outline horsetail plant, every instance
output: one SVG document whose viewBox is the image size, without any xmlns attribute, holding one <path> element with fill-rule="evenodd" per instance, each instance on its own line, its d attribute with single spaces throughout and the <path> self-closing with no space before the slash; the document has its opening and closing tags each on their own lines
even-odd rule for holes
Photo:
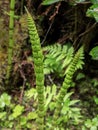
<svg viewBox="0 0 98 130">
<path fill-rule="evenodd" d="M 25 7 L 28 16 L 27 17 L 28 24 L 28 28 L 30 39 L 31 44 L 32 48 L 33 59 L 34 61 L 34 68 L 36 79 L 36 87 L 38 95 L 38 120 L 37 118 L 38 128 L 40 130 L 44 130 L 44 120 L 45 110 L 44 106 L 45 108 L 44 99 L 44 90 L 45 92 L 44 85 L 44 79 L 43 64 L 43 56 L 41 47 L 40 40 L 36 27 L 34 21 L 32 17 L 26 8 Z"/>
<path fill-rule="evenodd" d="M 13 36 L 14 30 L 14 17 L 15 19 L 14 14 L 15 4 L 15 0 L 11 0 L 10 5 L 10 12 L 9 17 L 10 15 L 9 28 L 9 39 L 8 52 L 8 63 L 6 77 L 6 83 L 10 82 L 9 81 L 11 71 L 12 67 L 13 54 L 14 40 Z"/>
<path fill-rule="evenodd" d="M 58 125 L 58 121 L 60 114 L 63 104 L 63 100 L 67 92 L 67 91 L 71 84 L 73 75 L 75 72 L 77 68 L 76 69 L 77 64 L 80 59 L 82 60 L 84 58 L 83 47 L 81 47 L 77 52 L 74 57 L 73 60 L 69 66 L 68 70 L 66 74 L 66 77 L 65 78 L 62 86 L 57 97 L 56 106 L 53 117 L 53 124 L 51 130 L 54 130 Z"/>
</svg>

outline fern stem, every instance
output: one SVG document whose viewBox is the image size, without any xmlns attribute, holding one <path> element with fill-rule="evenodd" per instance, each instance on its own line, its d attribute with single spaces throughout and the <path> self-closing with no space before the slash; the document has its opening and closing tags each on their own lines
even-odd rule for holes
<svg viewBox="0 0 98 130">
<path fill-rule="evenodd" d="M 59 92 L 56 104 L 56 108 L 54 112 L 53 119 L 53 124 L 51 130 L 55 129 L 57 127 L 58 123 L 58 118 L 59 118 L 63 103 L 63 100 L 69 87 L 70 87 L 70 83 L 72 82 L 72 78 L 76 70 L 76 66 L 80 57 L 81 53 L 82 51 L 83 53 L 83 47 L 81 47 L 75 55 L 75 58 L 74 56 L 73 60 L 70 65 L 69 69 L 67 73 L 62 86 Z"/>
<path fill-rule="evenodd" d="M 13 36 L 14 30 L 14 14 L 15 4 L 15 0 L 11 0 L 10 5 L 10 15 L 9 28 L 9 40 L 8 53 L 8 63 L 7 70 L 6 79 L 6 83 L 10 82 L 9 81 L 11 71 L 12 67 L 13 54 L 14 40 Z"/>
<path fill-rule="evenodd" d="M 43 65 L 43 56 L 41 48 L 40 39 L 35 25 L 34 21 L 32 17 L 28 11 L 27 9 L 26 9 L 28 16 L 28 27 L 30 39 L 32 48 L 32 51 L 34 63 L 34 69 L 36 77 L 36 87 L 38 95 L 38 121 L 37 119 L 38 125 L 38 129 L 40 130 L 44 130 L 44 118 L 45 110 L 44 105 L 45 107 L 44 100 L 44 80 Z"/>
</svg>

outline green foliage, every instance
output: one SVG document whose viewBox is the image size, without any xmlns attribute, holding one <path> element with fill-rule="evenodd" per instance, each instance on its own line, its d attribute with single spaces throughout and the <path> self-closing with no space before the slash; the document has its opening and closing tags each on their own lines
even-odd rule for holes
<svg viewBox="0 0 98 130">
<path fill-rule="evenodd" d="M 95 18 L 96 22 L 98 22 L 98 1 L 96 0 L 92 0 L 90 1 L 94 4 L 87 10 L 86 14 L 88 17 L 92 17 Z"/>
<path fill-rule="evenodd" d="M 85 2 L 85 0 L 75 0 L 76 4 L 77 3 Z"/>
<path fill-rule="evenodd" d="M 98 60 L 98 46 L 95 47 L 91 50 L 89 54 L 92 56 L 92 59 L 97 60 Z"/>
<path fill-rule="evenodd" d="M 8 64 L 6 76 L 6 81 L 7 79 L 6 83 L 8 84 L 11 72 L 12 67 L 13 53 L 14 41 L 13 37 L 14 29 L 14 12 L 15 4 L 15 0 L 11 0 L 10 5 L 10 16 L 9 29 L 9 39 L 8 52 Z"/>
<path fill-rule="evenodd" d="M 27 116 L 28 121 L 29 120 L 36 119 L 37 117 L 37 113 L 35 112 L 29 112 Z"/>
<path fill-rule="evenodd" d="M 78 73 L 77 78 L 76 76 L 76 80 L 80 80 L 86 77 L 85 76 L 83 73 Z"/>
<path fill-rule="evenodd" d="M 19 105 L 15 106 L 15 108 L 13 109 L 13 113 L 12 114 L 13 118 L 16 118 L 21 115 L 24 110 L 24 107 L 20 105 Z"/>
<path fill-rule="evenodd" d="M 35 100 L 37 96 L 37 92 L 36 89 L 33 88 L 25 92 L 25 96 L 29 98 L 27 99 L 29 99 L 34 96 L 34 98 Z"/>
<path fill-rule="evenodd" d="M 74 51 L 73 47 L 69 44 L 64 45 L 62 46 L 59 44 L 53 44 L 55 45 L 48 46 L 43 48 L 43 51 L 47 52 L 44 59 L 44 74 L 47 74 L 54 73 L 58 76 L 63 76 L 67 73 L 69 64 L 70 64 L 72 60 L 74 55 Z M 84 63 L 82 59 L 84 58 L 82 54 L 81 55 L 76 66 L 75 70 L 80 69 L 82 69 L 82 66 Z"/>
<path fill-rule="evenodd" d="M 38 113 L 37 115 L 38 110 L 34 108 L 36 108 L 36 107 L 34 103 L 38 103 L 38 97 L 36 89 L 32 88 L 31 89 L 25 92 L 24 99 L 22 100 L 26 103 L 24 105 L 20 105 L 18 104 L 16 105 L 11 102 L 11 98 L 7 93 L 6 95 L 8 95 L 4 97 L 8 97 L 8 101 L 6 102 L 10 102 L 9 106 L 4 106 L 0 111 L 0 126 L 1 128 L 20 129 L 31 129 L 37 128 L 35 120 L 38 118 Z M 58 130 L 62 128 L 66 127 L 66 126 L 69 121 L 71 125 L 77 125 L 81 120 L 81 118 L 80 109 L 75 107 L 75 105 L 80 101 L 76 100 L 71 100 L 70 98 L 72 94 L 73 93 L 67 93 L 64 98 L 63 106 L 61 112 L 61 116 L 59 116 L 58 123 L 60 124 L 58 127 L 57 126 Z M 57 97 L 57 86 L 55 85 L 51 86 L 47 86 L 45 89 L 45 109 L 49 112 L 47 113 L 46 114 L 46 123 L 45 128 L 47 129 L 51 129 L 52 125 L 52 116 L 51 114 L 55 109 Z M 29 100 L 35 100 L 32 102 L 34 102 L 31 107 L 32 107 L 32 111 L 31 111 L 26 114 L 26 104 L 27 104 L 31 101 Z M 5 93 L 1 95 L 1 97 L 5 95 L 6 94 Z M 7 109 L 4 108 L 8 107 L 7 108 Z M 33 95 L 32 93 L 33 90 Z"/>
<path fill-rule="evenodd" d="M 64 98 L 64 102 L 61 112 L 62 118 L 60 119 L 63 119 L 64 123 L 68 123 L 69 120 L 71 124 L 72 123 L 74 125 L 80 124 L 78 123 L 81 121 L 81 117 L 82 117 L 80 113 L 80 109 L 75 107 L 76 106 L 73 106 L 79 102 L 79 100 L 70 100 L 70 96 L 74 93 L 70 92 L 72 93 L 67 93 Z"/>
<path fill-rule="evenodd" d="M 98 88 L 98 82 L 97 78 L 95 79 L 96 78 L 92 79 L 91 84 L 92 82 L 92 84 L 95 89 L 96 94 L 93 96 L 93 99 L 96 105 L 98 105 L 98 98 L 97 94 L 98 96 L 98 91 L 97 86 Z"/>
<path fill-rule="evenodd" d="M 9 106 L 10 104 L 11 97 L 6 93 L 3 93 L 0 97 L 0 108 L 4 108 L 5 106 Z"/>
<path fill-rule="evenodd" d="M 93 96 L 93 98 L 96 104 L 98 105 L 98 97 L 97 96 Z"/>
<path fill-rule="evenodd" d="M 44 49 L 42 50 L 47 52 L 46 56 L 45 54 L 44 63 L 44 74 L 57 73 L 57 74 L 62 76 L 63 74 L 64 76 L 65 69 L 69 64 L 71 62 L 73 54 L 73 46 L 72 48 L 69 44 L 61 46 L 60 44 L 55 44 L 53 45 L 42 48 Z"/>
<path fill-rule="evenodd" d="M 64 46 L 63 50 L 62 47 L 58 45 L 57 45 L 54 47 L 48 47 L 48 51 L 50 51 L 52 55 L 51 58 L 53 57 L 55 58 L 57 62 L 62 61 L 65 57 L 67 54 L 67 57 L 62 67 L 62 68 L 65 67 L 66 63 L 68 65 L 70 62 L 70 58 L 72 61 L 67 70 L 65 79 L 64 80 L 63 84 L 59 92 L 59 94 L 56 94 L 57 89 L 56 91 L 56 86 L 53 86 L 52 89 L 51 89 L 47 87 L 47 89 L 44 89 L 44 95 L 45 101 L 44 103 L 46 104 L 43 104 L 43 84 L 41 84 L 41 81 L 43 81 L 42 75 L 38 75 L 41 73 L 42 73 L 43 69 L 42 66 L 39 70 L 39 67 L 43 64 L 42 59 L 43 59 L 42 55 L 41 48 L 39 45 L 39 38 L 35 27 L 34 22 L 32 19 L 32 18 L 28 12 L 28 25 L 30 36 L 32 46 L 34 62 L 35 66 L 36 84 L 38 88 L 37 89 L 37 98 L 39 101 L 38 100 L 39 110 L 38 108 L 39 129 L 44 129 L 44 125 L 43 116 L 44 110 L 47 111 L 50 107 L 50 110 L 54 110 L 55 111 L 54 113 L 53 120 L 49 121 L 51 122 L 50 129 L 59 128 L 58 121 L 60 125 L 60 123 L 63 121 L 56 120 L 59 118 L 60 120 L 59 113 L 63 114 L 65 110 L 65 108 L 63 108 L 62 103 L 66 102 L 67 98 L 64 99 L 65 95 L 67 95 L 67 89 L 70 87 L 72 80 L 73 75 L 75 71 L 83 65 L 83 62 L 79 62 L 79 60 L 82 61 L 84 57 L 83 52 L 83 47 L 81 47 L 77 53 L 76 53 L 74 57 L 72 57 L 73 55 L 73 48 L 69 48 L 68 50 L 68 46 Z M 72 102 L 68 104 L 68 109 L 69 107 L 69 106 L 74 104 L 78 102 L 76 101 L 72 101 Z M 29 92 L 29 96 L 33 96 L 30 91 Z M 72 111 L 78 111 L 78 109 L 74 110 Z M 47 48 L 44 48 L 44 52 L 45 50 Z M 55 94 L 57 95 L 53 98 Z M 52 101 L 55 100 L 55 103 Z M 68 98 L 70 95 L 69 93 Z M 60 127 L 61 129 L 61 124 Z M 78 63 L 78 67 L 77 65 Z M 69 99 L 68 101 L 70 101 Z M 63 120 L 62 118 L 61 120 Z M 46 122 L 45 124 L 47 124 Z M 51 51 L 52 50 L 54 51 Z M 62 52 L 64 53 L 61 53 Z M 47 62 L 46 63 L 47 65 Z M 62 110 L 62 113 L 61 112 Z M 48 123 L 49 125 L 49 122 Z"/>
<path fill-rule="evenodd" d="M 42 3 L 42 5 L 49 5 L 59 2 L 63 1 L 65 0 L 44 0 Z M 85 2 L 85 0 L 77 0 L 73 1 L 70 1 L 68 2 L 72 5 L 76 5 L 78 3 Z"/>
<path fill-rule="evenodd" d="M 82 129 L 83 130 L 89 129 L 90 130 L 97 130 L 98 128 L 98 115 L 95 115 L 97 116 L 92 119 L 87 119 L 85 122 L 85 124 Z"/>
<path fill-rule="evenodd" d="M 5 128 L 9 129 L 8 128 L 12 129 L 16 128 L 14 129 L 25 129 L 23 130 L 30 128 L 30 129 L 35 127 L 36 126 L 32 125 L 32 120 L 35 120 L 37 117 L 37 113 L 35 111 L 31 111 L 26 114 L 25 112 L 26 106 L 24 105 L 25 106 L 18 104 L 17 105 L 11 102 L 11 95 L 10 97 L 7 93 L 3 93 L 0 98 L 0 102 L 4 105 L 0 106 L 0 126 L 1 128 Z"/>
<path fill-rule="evenodd" d="M 87 10 L 87 12 L 86 13 L 88 17 L 92 17 L 95 18 L 96 22 L 98 22 L 98 3 L 93 5 Z"/>
<path fill-rule="evenodd" d="M 48 109 L 53 110 L 55 105 L 54 101 L 55 101 L 57 93 L 56 94 L 57 88 L 57 86 L 55 85 L 51 86 L 52 87 L 48 86 L 45 88 L 45 100 L 46 98 L 45 103 L 45 109 L 48 110 Z"/>
<path fill-rule="evenodd" d="M 40 40 L 36 27 L 34 21 L 32 17 L 26 8 L 27 13 L 28 27 L 29 34 L 31 43 L 32 51 L 33 58 L 34 64 L 34 69 L 36 77 L 36 87 L 38 95 L 38 120 L 37 120 L 40 130 L 43 130 L 44 128 L 44 117 L 45 113 L 44 102 L 44 80 L 43 65 L 43 56 L 41 47 Z"/>
<path fill-rule="evenodd" d="M 44 0 L 42 3 L 42 5 L 49 5 L 62 1 L 60 0 Z"/>
<path fill-rule="evenodd" d="M 98 4 L 98 1 L 96 0 L 89 0 L 94 4 Z"/>
<path fill-rule="evenodd" d="M 58 122 L 57 119 L 59 118 L 59 114 L 60 114 L 62 108 L 62 104 L 64 100 L 64 98 L 67 93 L 67 91 L 71 84 L 73 75 L 74 74 L 76 70 L 76 66 L 78 62 L 78 60 L 82 58 L 83 60 L 83 47 L 81 47 L 75 55 L 72 62 L 71 63 L 66 74 L 66 76 L 64 80 L 63 84 L 58 94 L 57 101 L 56 102 L 56 106 L 53 117 L 53 125 L 52 129 L 56 128 L 58 126 Z"/>
<path fill-rule="evenodd" d="M 82 117 L 80 113 L 80 109 L 75 107 L 75 104 L 80 101 L 76 100 L 70 100 L 70 95 L 71 97 L 72 93 L 67 93 L 64 98 L 64 101 L 63 106 L 61 110 L 61 114 L 57 120 L 58 125 L 55 127 L 55 128 L 59 130 L 62 129 L 70 127 L 68 125 L 68 124 L 73 125 L 78 125 L 81 121 Z M 49 122 L 49 118 L 50 118 L 52 117 L 48 117 L 47 120 L 47 127 L 49 124 L 50 129 L 53 129 L 52 122 L 52 118 Z M 54 104 L 50 104 L 50 110 L 54 110 L 55 110 L 55 106 L 56 104 L 54 101 Z M 52 109 L 51 108 L 52 106 Z"/>
<path fill-rule="evenodd" d="M 80 109 L 74 106 L 80 101 L 78 100 L 72 100 L 70 99 L 73 93 L 71 92 L 72 93 L 67 93 L 64 98 L 64 101 L 63 106 L 61 112 L 61 116 L 59 116 L 58 120 L 59 126 L 56 128 L 59 130 L 65 128 L 63 127 L 67 127 L 66 126 L 69 121 L 71 125 L 79 125 L 77 124 L 81 122 L 81 118 L 82 118 L 80 113 Z M 45 110 L 49 112 L 47 113 L 46 114 L 46 118 L 47 116 L 46 120 L 45 125 L 46 123 L 45 128 L 46 129 L 51 129 L 52 127 L 52 117 L 51 112 L 52 114 L 55 109 L 57 97 L 57 86 L 55 85 L 51 86 L 46 86 L 45 89 Z M 34 102 L 37 102 L 37 93 L 36 89 L 33 88 L 32 90 L 32 88 L 26 92 L 25 95 L 27 98 L 28 99 L 35 99 Z M 36 115 L 37 110 L 34 110 L 36 111 L 32 113 L 32 111 L 29 115 L 29 119 L 30 117 L 33 118 L 37 118 L 37 113 Z M 36 93 L 32 94 L 32 91 Z M 36 94 L 36 99 L 35 97 Z"/>
<path fill-rule="evenodd" d="M 80 54 L 78 58 L 77 63 L 74 69 L 75 69 L 75 71 L 78 69 L 82 69 L 84 64 L 83 58 L 84 59 L 83 47 L 81 47 L 80 52 Z M 65 72 L 66 75 L 68 71 L 69 71 L 70 67 L 71 64 L 70 64 Z M 74 56 L 73 59 L 74 61 Z"/>
<path fill-rule="evenodd" d="M 97 87 L 98 85 L 98 81 L 95 77 L 94 80 L 93 78 L 91 82 L 94 87 Z"/>
<path fill-rule="evenodd" d="M 74 6 L 80 3 L 80 4 L 85 2 L 87 0 L 76 0 L 74 1 L 69 1 L 69 4 L 73 6 Z"/>
<path fill-rule="evenodd" d="M 65 128 L 68 129 L 67 126 L 68 123 L 72 125 L 76 125 L 81 122 L 80 121 L 81 118 L 80 109 L 75 107 L 75 105 L 80 101 L 76 100 L 71 100 L 71 97 L 72 93 L 67 92 L 68 88 L 70 87 L 72 82 L 72 78 L 74 74 L 77 69 L 82 68 L 84 55 L 83 54 L 83 47 L 80 48 L 76 54 L 74 54 L 74 50 L 72 46 L 66 45 L 62 46 L 58 44 L 53 46 L 51 46 L 44 48 L 48 52 L 46 55 L 43 66 L 43 55 L 39 36 L 33 19 L 27 9 L 26 8 L 27 14 L 28 29 L 29 33 L 32 51 L 32 55 L 34 64 L 34 68 L 36 79 L 36 89 L 33 88 L 26 92 L 22 103 L 17 105 L 11 102 L 11 98 L 8 94 L 4 93 L 0 98 L 0 104 L 1 102 L 0 111 L 0 127 L 3 128 L 18 129 L 16 130 L 27 129 L 37 129 L 41 130 L 48 129 L 55 129 L 60 130 L 60 129 L 64 130 Z M 10 15 L 10 23 L 9 36 L 10 34 L 9 44 L 8 55 L 9 53 L 8 63 L 9 67 L 7 69 L 7 74 L 6 78 L 9 79 L 11 70 L 12 63 L 13 41 L 13 35 L 14 11 L 15 1 L 11 1 L 10 10 L 11 8 Z M 48 74 L 52 72 L 56 72 L 61 75 L 66 76 L 62 85 L 59 89 L 59 91 L 56 85 L 44 87 L 44 67 L 48 70 Z M 28 109 L 28 104 L 29 100 L 32 103 L 31 107 L 29 112 L 26 112 L 27 107 Z M 45 5 L 53 4 L 54 3 L 59 1 L 46 1 Z M 47 74 L 47 72 L 45 69 L 45 74 Z"/>
</svg>

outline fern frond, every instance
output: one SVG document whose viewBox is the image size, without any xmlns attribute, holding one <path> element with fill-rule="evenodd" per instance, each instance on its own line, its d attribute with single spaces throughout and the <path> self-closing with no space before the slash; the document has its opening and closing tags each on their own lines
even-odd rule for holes
<svg viewBox="0 0 98 130">
<path fill-rule="evenodd" d="M 43 50 L 43 51 L 47 51 L 47 54 L 45 55 L 44 62 L 44 72 L 45 74 L 49 74 L 54 72 L 59 74 L 60 76 L 64 76 L 65 70 L 65 69 L 69 64 L 71 61 L 73 57 L 73 54 L 74 50 L 72 46 L 68 47 L 70 46 L 68 46 L 69 44 L 61 46 L 60 44 L 55 44 L 53 45 L 44 47 Z"/>
<path fill-rule="evenodd" d="M 83 58 L 84 60 L 84 54 L 82 49 L 81 48 L 80 52 L 81 50 L 80 55 L 75 68 L 75 72 L 77 69 L 82 69 L 84 64 Z M 65 72 L 65 76 L 66 75 L 70 68 L 70 65 L 69 65 Z"/>
<path fill-rule="evenodd" d="M 66 72 L 66 77 L 65 78 L 62 86 L 59 92 L 56 104 L 56 107 L 53 118 L 53 125 L 52 129 L 57 128 L 55 127 L 59 124 L 58 123 L 57 121 L 62 108 L 62 104 L 67 91 L 70 86 L 71 81 L 72 83 L 72 78 L 76 70 L 76 66 L 80 58 L 81 59 L 82 58 L 83 60 L 83 47 L 81 47 L 75 55 L 72 62 L 71 63 L 67 73 Z"/>
<path fill-rule="evenodd" d="M 43 56 L 41 48 L 40 39 L 35 25 L 34 21 L 32 17 L 26 8 L 27 13 L 28 27 L 30 39 L 32 48 L 32 51 L 34 63 L 34 68 L 36 79 L 36 87 L 38 95 L 38 118 L 37 122 L 39 127 L 37 128 L 40 130 L 44 130 L 44 118 L 45 110 L 44 105 L 45 107 L 44 100 L 44 80 L 43 65 Z"/>
</svg>

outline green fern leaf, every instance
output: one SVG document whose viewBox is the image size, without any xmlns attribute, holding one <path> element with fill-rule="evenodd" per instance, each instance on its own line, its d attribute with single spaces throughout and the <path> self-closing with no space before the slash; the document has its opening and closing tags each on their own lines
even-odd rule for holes
<svg viewBox="0 0 98 130">
<path fill-rule="evenodd" d="M 50 72 L 55 73 L 53 72 L 58 73 L 59 76 L 61 76 L 65 75 L 65 69 L 69 64 L 71 61 L 73 57 L 73 53 L 74 51 L 73 47 L 68 44 L 66 45 L 61 46 L 61 45 L 57 43 L 58 44 L 56 44 L 49 46 L 43 48 L 43 51 L 47 51 L 47 54 L 45 55 L 44 62 L 45 74 L 49 74 L 52 73 Z M 46 72 L 46 70 L 48 70 L 49 68 L 49 71 Z"/>
<path fill-rule="evenodd" d="M 92 56 L 92 59 L 97 60 L 98 60 L 98 46 L 95 47 L 91 50 L 89 54 Z"/>
<path fill-rule="evenodd" d="M 62 0 L 44 0 L 42 3 L 42 5 L 50 5 L 58 2 Z"/>
<path fill-rule="evenodd" d="M 81 47 L 75 55 L 72 61 L 66 74 L 66 76 L 64 80 L 63 84 L 59 92 L 58 97 L 56 104 L 56 107 L 53 118 L 53 129 L 58 125 L 58 121 L 57 120 L 62 108 L 62 104 L 65 96 L 69 87 L 70 87 L 72 80 L 72 78 L 76 70 L 76 66 L 78 62 L 78 60 L 83 58 L 83 47 Z"/>
</svg>

